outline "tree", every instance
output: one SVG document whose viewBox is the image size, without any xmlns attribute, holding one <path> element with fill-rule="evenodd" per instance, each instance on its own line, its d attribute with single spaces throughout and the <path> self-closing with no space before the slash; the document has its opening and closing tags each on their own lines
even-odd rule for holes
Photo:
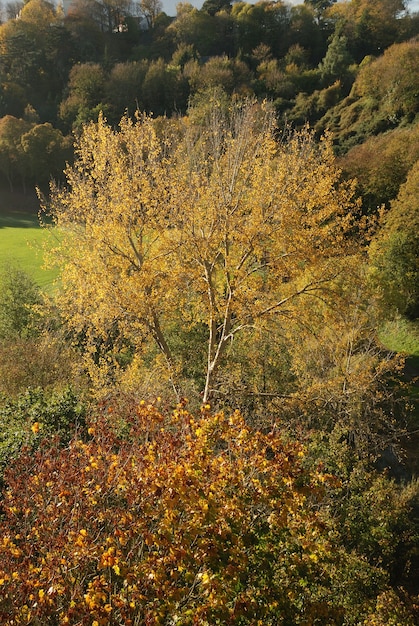
<svg viewBox="0 0 419 626">
<path fill-rule="evenodd" d="M 65 28 L 70 32 L 72 40 L 77 51 L 77 58 L 82 62 L 96 62 L 101 60 L 105 43 L 105 36 L 101 29 L 98 4 L 90 0 L 73 0 L 69 6 L 67 14 L 64 19 Z"/>
<path fill-rule="evenodd" d="M 181 44 L 193 45 L 201 56 L 209 56 L 222 53 L 224 50 L 225 42 L 222 38 L 223 33 L 218 30 L 217 16 L 212 16 L 203 10 L 199 10 L 188 3 L 184 3 L 177 6 L 178 12 L 176 19 L 171 23 L 167 29 L 168 34 L 172 36 L 177 46 Z"/>
<path fill-rule="evenodd" d="M 208 92 L 216 88 L 220 88 L 228 94 L 237 93 L 244 93 L 249 89 L 248 85 L 251 83 L 249 70 L 247 65 L 242 61 L 238 59 L 230 59 L 226 56 L 220 57 L 212 57 L 203 65 L 197 63 L 189 65 L 189 79 L 191 86 L 193 92 L 209 90 Z"/>
<path fill-rule="evenodd" d="M 384 204 L 388 209 L 391 201 L 396 199 L 401 185 L 405 182 L 409 171 L 419 158 L 419 125 L 413 125 L 406 128 L 400 128 L 374 136 L 369 137 L 361 144 L 355 146 L 340 159 L 340 164 L 345 175 L 352 178 L 356 178 L 365 211 L 373 213 Z"/>
<path fill-rule="evenodd" d="M 28 175 L 36 184 L 41 185 L 46 183 L 53 177 L 60 179 L 62 176 L 66 160 L 70 159 L 72 151 L 72 144 L 70 138 L 64 138 L 60 130 L 56 129 L 49 123 L 36 125 L 27 132 L 21 136 L 21 144 L 27 159 Z"/>
<path fill-rule="evenodd" d="M 335 34 L 330 43 L 325 56 L 319 65 L 323 80 L 327 83 L 332 83 L 338 79 L 342 80 L 344 76 L 348 74 L 348 68 L 352 61 L 351 55 L 349 53 L 347 47 L 347 40 L 345 36 L 340 36 Z"/>
<path fill-rule="evenodd" d="M 402 0 L 352 0 L 346 3 L 338 2 L 328 9 L 328 17 L 338 25 L 339 33 L 347 36 L 350 52 L 358 63 L 367 55 L 378 55 L 395 42 L 404 27 L 404 22 L 400 18 L 406 10 L 406 3 Z"/>
<path fill-rule="evenodd" d="M 272 412 L 276 413 L 282 428 L 320 438 L 332 448 L 337 441 L 345 441 L 356 455 L 365 462 L 374 460 L 388 448 L 400 453 L 401 443 L 405 437 L 410 411 L 406 387 L 400 383 L 400 376 L 404 363 L 402 355 L 395 355 L 382 347 L 377 339 L 377 331 L 380 321 L 376 309 L 370 304 L 373 300 L 366 287 L 359 289 L 359 278 L 351 265 L 354 261 L 348 257 L 346 284 L 349 306 L 319 311 L 320 304 L 307 303 L 310 325 L 300 326 L 297 332 L 291 327 L 283 332 L 283 341 L 287 349 L 290 381 L 283 396 L 274 397 Z"/>
<path fill-rule="evenodd" d="M 353 87 L 353 96 L 367 98 L 374 100 L 376 105 L 388 119 L 394 123 L 403 116 L 410 116 L 409 121 L 412 120 L 418 109 L 418 80 L 415 70 L 419 54 L 419 44 L 416 40 L 390 46 L 378 59 L 367 59 L 361 64 L 359 72 Z"/>
<path fill-rule="evenodd" d="M 313 65 L 317 65 L 324 56 L 327 48 L 327 40 L 328 32 L 324 32 L 323 28 L 316 16 L 314 8 L 309 2 L 302 4 L 297 4 L 291 7 L 290 22 L 290 26 L 288 36 L 289 47 L 293 45 L 300 45 L 308 52 L 309 58 Z"/>
<path fill-rule="evenodd" d="M 231 12 L 231 0 L 205 0 L 202 6 L 202 10 L 212 16 L 213 16 L 222 11 Z"/>
<path fill-rule="evenodd" d="M 366 57 L 360 65 L 349 96 L 327 113 L 322 121 L 322 126 L 333 130 L 336 143 L 346 149 L 364 141 L 371 135 L 376 135 L 413 121 L 419 107 L 418 94 L 418 76 L 415 70 L 419 55 L 419 43 L 413 40 L 408 42 L 392 45 L 378 58 Z"/>
<path fill-rule="evenodd" d="M 126 111 L 130 115 L 134 115 L 136 110 L 140 110 L 144 109 L 143 88 L 144 79 L 147 74 L 150 65 L 148 61 L 144 60 L 139 62 L 116 63 L 111 71 L 105 87 L 105 99 L 112 113 L 111 121 L 117 124 Z"/>
<path fill-rule="evenodd" d="M 294 319 L 304 320 L 304 298 L 320 298 L 337 307 L 340 287 L 336 279 L 347 270 L 345 255 L 350 247 L 354 255 L 356 244 L 345 236 L 353 221 L 352 185 L 341 184 L 329 140 L 317 144 L 307 130 L 278 141 L 272 110 L 252 102 L 232 104 L 225 113 L 215 100 L 202 117 L 193 115 L 177 124 L 157 123 L 141 115 L 136 123 L 124 118 L 117 133 L 107 126 L 103 118 L 86 128 L 78 144 L 76 164 L 67 169 L 68 188 L 52 187 L 50 210 L 64 237 L 57 259 L 63 265 L 62 278 L 63 292 L 62 305 L 69 324 L 78 332 L 90 328 L 93 337 L 104 336 L 111 327 L 130 340 L 141 359 L 152 338 L 164 358 L 172 382 L 177 389 L 183 364 L 172 348 L 170 335 L 203 325 L 206 335 L 206 357 L 200 367 L 206 381 L 202 393 L 205 402 L 216 388 L 218 375 L 232 343 L 242 334 L 251 333 L 258 327 L 267 332 L 274 317 L 290 325 Z"/>
<path fill-rule="evenodd" d="M 59 114 L 61 119 L 71 128 L 72 124 L 81 126 L 84 122 L 97 118 L 98 112 L 101 108 L 101 103 L 105 92 L 106 80 L 106 76 L 102 67 L 96 63 L 86 63 L 74 65 L 70 72 L 67 90 L 67 97 L 61 102 Z"/>
<path fill-rule="evenodd" d="M 110 34 L 119 27 L 128 11 L 130 4 L 130 0 L 99 0 L 98 2 L 94 2 L 90 5 L 94 12 L 94 19 L 97 20 L 100 25 L 101 30 Z"/>
<path fill-rule="evenodd" d="M 54 177 L 61 178 L 66 161 L 72 157 L 72 141 L 70 137 L 65 138 L 59 130 L 54 128 L 49 123 L 37 124 L 27 119 L 19 119 L 9 115 L 0 119 L 0 171 L 5 175 L 12 191 L 16 179 L 18 175 L 25 190 L 28 181 L 39 184 L 44 184 Z M 29 108 L 26 112 L 26 118 L 36 117 Z"/>
<path fill-rule="evenodd" d="M 18 119 L 10 115 L 7 115 L 0 119 L 0 170 L 5 176 L 9 184 L 11 192 L 13 189 L 16 177 L 19 174 L 22 183 L 25 187 L 26 163 L 25 155 L 21 143 L 21 136 L 31 128 L 31 124 L 23 119 Z"/>
<path fill-rule="evenodd" d="M 162 11 L 163 5 L 161 0 L 141 0 L 140 5 L 141 14 L 143 15 L 147 23 L 148 28 L 151 29 L 154 27 L 155 21 L 157 17 Z"/>
<path fill-rule="evenodd" d="M 282 57 L 285 54 L 289 44 L 288 36 L 288 32 L 290 25 L 290 10 L 288 6 L 281 1 L 277 2 L 271 2 L 263 0 L 254 4 L 243 2 L 238 2 L 233 5 L 231 14 L 234 19 L 234 23 L 237 40 L 238 50 L 246 54 L 250 54 L 259 44 L 264 44 L 270 47 L 274 56 Z"/>
<path fill-rule="evenodd" d="M 69 70 L 74 60 L 74 51 L 71 40 L 70 34 L 62 25 L 60 18 L 52 4 L 43 0 L 30 0 L 23 8 L 18 19 L 11 20 L 0 26 L 0 57 L 4 82 L 14 82 L 23 89 L 26 99 L 25 105 L 30 104 L 40 113 L 43 118 L 52 118 L 55 113 L 56 103 L 67 80 Z"/>
<path fill-rule="evenodd" d="M 187 98 L 189 94 L 188 84 L 179 67 L 167 64 L 161 58 L 150 63 L 147 69 L 142 86 L 141 97 L 143 104 L 145 110 L 156 115 L 165 115 L 170 112 L 176 110 L 184 111 L 187 107 Z"/>
</svg>

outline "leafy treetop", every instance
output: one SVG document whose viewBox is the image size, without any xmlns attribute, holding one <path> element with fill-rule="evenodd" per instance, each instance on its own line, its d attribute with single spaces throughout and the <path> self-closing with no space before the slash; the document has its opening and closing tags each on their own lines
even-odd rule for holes
<svg viewBox="0 0 419 626">
<path fill-rule="evenodd" d="M 123 118 L 118 132 L 111 129 L 103 119 L 86 127 L 78 144 L 76 164 L 67 169 L 68 188 L 52 187 L 51 212 L 64 237 L 56 252 L 60 265 L 64 260 L 62 306 L 71 328 L 91 336 L 93 353 L 95 339 L 114 328 L 131 343 L 140 359 L 152 339 L 162 355 L 171 381 L 178 388 L 181 363 L 171 343 L 170 330 L 175 322 L 179 332 L 202 324 L 206 329 L 206 354 L 202 366 L 204 403 L 212 393 L 229 347 L 238 336 L 258 328 L 269 329 L 270 320 L 279 316 L 287 326 L 295 319 L 304 320 L 303 298 L 319 298 L 335 306 L 339 301 L 339 278 L 349 271 L 348 249 L 354 254 L 356 244 L 347 240 L 355 206 L 351 185 L 341 184 L 329 140 L 316 143 L 309 131 L 279 137 L 270 108 L 253 102 L 235 103 L 226 111 L 216 102 L 176 123 L 156 122 L 143 116 L 135 122 Z"/>
</svg>

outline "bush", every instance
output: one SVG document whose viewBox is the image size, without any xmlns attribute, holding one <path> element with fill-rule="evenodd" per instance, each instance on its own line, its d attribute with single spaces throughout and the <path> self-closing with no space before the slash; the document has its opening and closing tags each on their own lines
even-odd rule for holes
<svg viewBox="0 0 419 626">
<path fill-rule="evenodd" d="M 65 388 L 71 380 L 76 385 L 82 385 L 82 375 L 77 372 L 77 357 L 74 350 L 59 337 L 46 333 L 36 337 L 0 341 L 0 392 L 10 397 L 15 397 L 30 387 L 34 388 L 39 387 L 44 389 Z"/>
<path fill-rule="evenodd" d="M 0 339 L 20 338 L 30 336 L 36 333 L 36 324 L 38 316 L 34 307 L 41 303 L 41 294 L 39 288 L 29 275 L 19 268 L 12 265 L 4 265 L 0 270 Z"/>
<path fill-rule="evenodd" d="M 419 204 L 418 200 L 419 180 L 419 161 L 417 161 L 410 171 L 405 184 L 401 186 L 397 199 L 392 204 L 390 209 L 384 216 L 382 227 L 375 238 L 370 247 L 371 277 L 374 283 L 381 292 L 384 305 L 389 309 L 413 319 L 419 317 Z"/>
<path fill-rule="evenodd" d="M 60 449 L 46 440 L 35 455 L 26 452 L 7 469 L 3 506 L 4 516 L 0 529 L 0 618 L 7 624 L 139 624 L 148 625 L 167 624 L 276 624 L 354 624 L 372 611 L 378 594 L 386 588 L 384 572 L 340 546 L 332 522 L 320 506 L 325 486 L 333 490 L 333 478 L 318 470 L 303 470 L 304 451 L 298 443 L 284 443 L 275 429 L 264 435 L 249 428 L 237 412 L 228 417 L 221 413 L 211 414 L 206 406 L 196 418 L 181 404 L 168 416 L 154 406 L 131 402 L 124 405 L 103 404 L 90 424 L 88 441 L 75 437 L 67 447 Z"/>
<path fill-rule="evenodd" d="M 70 387 L 60 392 L 47 392 L 39 388 L 37 389 L 29 389 L 14 399 L 8 398 L 0 399 L 0 475 L 11 460 L 18 455 L 22 448 L 26 446 L 29 452 L 37 447 L 41 439 L 47 437 L 59 439 L 63 443 L 67 443 L 76 431 L 83 431 L 85 420 L 85 407 L 76 394 Z"/>
</svg>

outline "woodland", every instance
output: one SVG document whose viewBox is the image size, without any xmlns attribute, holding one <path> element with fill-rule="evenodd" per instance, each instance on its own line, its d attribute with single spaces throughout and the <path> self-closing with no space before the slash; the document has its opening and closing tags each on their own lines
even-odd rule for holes
<svg viewBox="0 0 419 626">
<path fill-rule="evenodd" d="M 164 14 L 159 0 L 77 0 L 57 7 L 43 0 L 2 4 L 0 31 L 0 197 L 7 197 L 11 208 L 0 207 L 0 230 L 24 213 L 13 197 L 35 206 L 45 235 L 44 262 L 58 277 L 51 288 L 42 288 L 31 274 L 12 260 L 0 266 L 0 622 L 5 625 L 64 626 L 414 626 L 419 623 L 419 403 L 419 17 L 401 0 L 311 0 L 295 5 L 267 0 L 251 3 L 205 0 L 201 9 L 179 2 L 175 17 Z M 391 346 L 390 332 L 410 337 L 407 349 Z"/>
</svg>

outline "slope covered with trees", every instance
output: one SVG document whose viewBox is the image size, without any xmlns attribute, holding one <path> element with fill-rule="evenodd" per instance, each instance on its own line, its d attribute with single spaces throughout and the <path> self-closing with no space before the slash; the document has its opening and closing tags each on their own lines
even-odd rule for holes
<svg viewBox="0 0 419 626">
<path fill-rule="evenodd" d="M 144 2 L 132 5 L 121 0 L 114 3 L 72 2 L 64 11 L 43 0 L 30 0 L 22 6 L 6 5 L 0 30 L 0 117 L 7 118 L 14 131 L 0 132 L 6 151 L 14 150 L 13 158 L 8 158 L 10 171 L 2 171 L 7 180 L 23 177 L 30 183 L 44 184 L 47 175 L 59 176 L 60 166 L 69 155 L 60 153 L 62 140 L 57 137 L 48 149 L 57 158 L 45 163 L 39 161 L 40 150 L 22 141 L 26 124 L 49 124 L 66 136 L 103 112 L 110 124 L 117 124 L 127 110 L 130 117 L 138 110 L 157 115 L 184 114 L 191 99 L 205 99 L 205 91 L 217 87 L 229 94 L 253 95 L 274 101 L 280 123 L 290 122 L 295 125 L 316 124 L 319 132 L 331 127 L 341 154 L 373 135 L 414 122 L 418 107 L 415 54 L 419 20 L 401 0 L 387 0 L 316 3 L 308 1 L 294 7 L 284 2 L 204 4 L 200 11 L 187 3 L 179 4 L 176 16 L 170 18 L 161 11 L 161 4 Z M 36 172 L 27 160 L 41 162 Z"/>
</svg>

